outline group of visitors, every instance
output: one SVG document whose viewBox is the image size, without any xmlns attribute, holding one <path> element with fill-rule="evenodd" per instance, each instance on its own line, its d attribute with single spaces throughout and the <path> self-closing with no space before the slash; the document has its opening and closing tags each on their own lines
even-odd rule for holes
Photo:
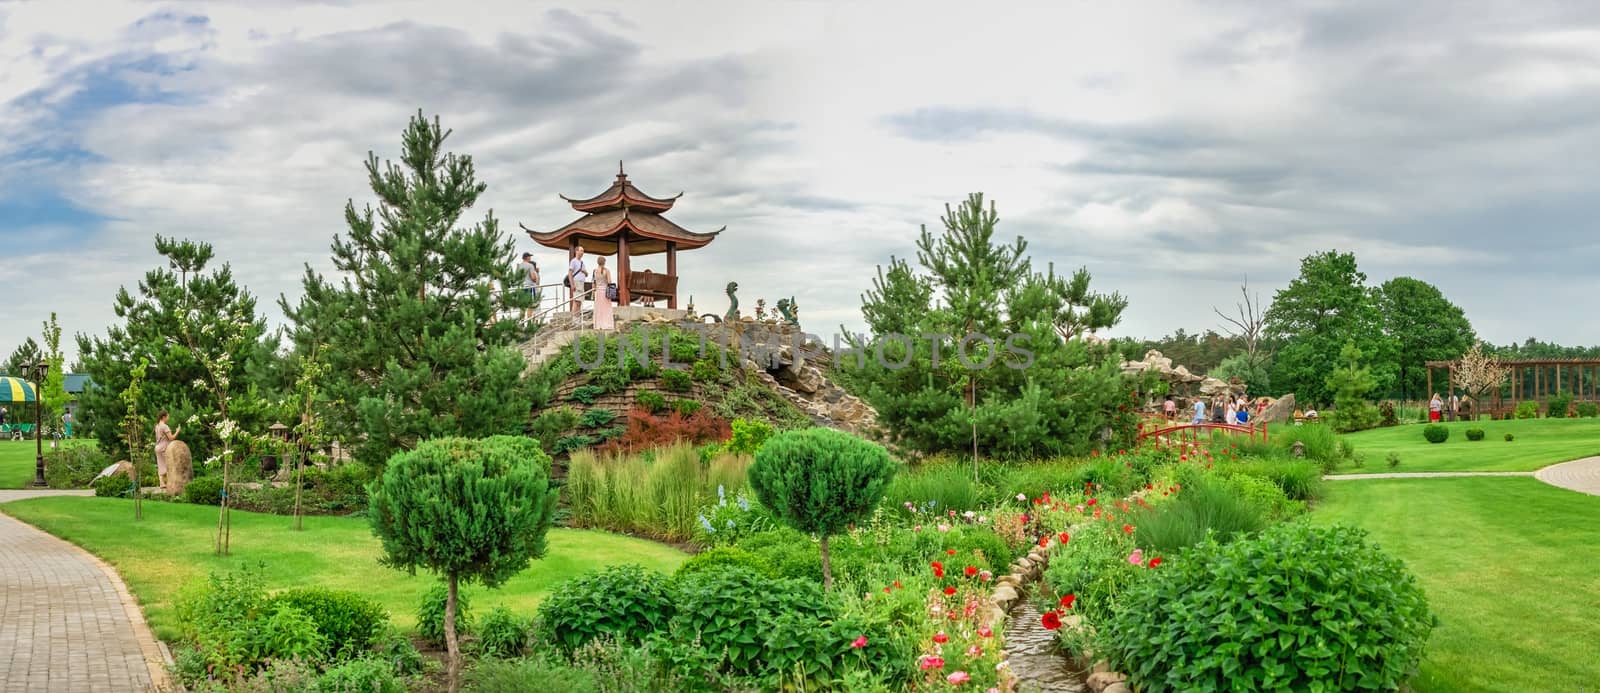
<svg viewBox="0 0 1600 693">
<path fill-rule="evenodd" d="M 1455 421 L 1461 416 L 1464 400 L 1452 393 L 1447 400 L 1442 399 L 1438 393 L 1433 393 L 1429 403 L 1429 418 L 1431 422 L 1448 421 Z"/>
<path fill-rule="evenodd" d="M 614 330 L 613 302 L 617 300 L 617 286 L 603 256 L 595 258 L 595 266 L 591 272 L 586 262 L 584 249 L 580 245 L 571 250 L 562 283 L 570 295 L 569 308 L 572 313 L 581 314 L 585 297 L 584 292 L 591 282 L 595 289 L 588 298 L 594 302 L 594 329 Z M 518 267 L 522 289 L 530 298 L 530 306 L 524 312 L 524 321 L 533 319 L 542 303 L 540 268 L 530 252 L 523 252 Z"/>
<path fill-rule="evenodd" d="M 1200 424 L 1209 422 L 1246 425 L 1253 414 L 1259 414 L 1265 406 L 1265 400 L 1252 407 L 1249 398 L 1242 394 L 1235 397 L 1219 394 L 1210 400 L 1208 418 L 1208 402 L 1198 397 L 1193 401 L 1191 423 Z M 1176 403 L 1172 395 L 1167 395 L 1163 404 L 1163 413 L 1168 420 L 1176 420 Z"/>
</svg>

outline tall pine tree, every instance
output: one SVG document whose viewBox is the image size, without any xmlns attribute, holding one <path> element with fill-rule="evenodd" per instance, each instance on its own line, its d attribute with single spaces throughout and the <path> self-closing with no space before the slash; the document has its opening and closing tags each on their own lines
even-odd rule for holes
<svg viewBox="0 0 1600 693">
<path fill-rule="evenodd" d="M 859 360 L 845 353 L 840 355 L 849 377 L 864 393 L 897 444 L 925 452 L 971 452 L 975 443 L 981 457 L 1025 458 L 1088 450 L 1119 405 L 1128 403 L 1121 376 L 1109 351 L 1077 339 L 1084 332 L 1114 326 L 1127 302 L 1121 296 L 1090 293 L 1088 271 L 1080 270 L 1070 277 L 1033 270 L 1022 237 L 1004 245 L 994 242 L 999 214 L 976 193 L 942 218 L 945 228 L 937 235 L 924 228 L 917 242 L 920 275 L 905 261 L 892 260 L 887 272 L 880 270 L 872 288 L 863 298 L 863 315 L 872 334 L 852 338 L 853 345 L 864 352 Z"/>
<path fill-rule="evenodd" d="M 414 448 L 421 440 L 446 436 L 478 437 L 519 431 L 530 407 L 521 390 L 525 360 L 512 346 L 527 333 L 514 321 L 493 319 L 498 310 L 525 306 L 527 299 L 519 292 L 495 296 L 492 285 L 514 286 L 513 241 L 501 233 L 492 212 L 468 228 L 457 224 L 487 187 L 476 179 L 472 158 L 443 151 L 448 132 L 418 113 L 404 130 L 400 162 L 382 162 L 372 153 L 365 164 L 377 205 L 358 210 L 352 200 L 344 210 L 349 233 L 333 238 L 332 261 L 340 276 L 332 282 L 306 267 L 303 296 L 296 307 L 281 299 L 299 354 L 311 353 L 313 345 L 329 371 L 322 388 L 330 405 L 327 415 L 329 434 L 353 444 L 358 460 L 380 465 L 393 453 Z"/>
</svg>

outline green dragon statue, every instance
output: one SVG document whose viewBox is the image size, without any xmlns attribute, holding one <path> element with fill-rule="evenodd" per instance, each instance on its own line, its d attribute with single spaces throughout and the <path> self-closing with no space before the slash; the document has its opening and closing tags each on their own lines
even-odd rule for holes
<svg viewBox="0 0 1600 693">
<path fill-rule="evenodd" d="M 735 322 L 739 320 L 739 305 L 738 300 L 735 294 L 739 285 L 735 282 L 728 282 L 726 289 L 726 293 L 730 300 L 730 306 L 724 316 L 724 321 Z"/>
</svg>

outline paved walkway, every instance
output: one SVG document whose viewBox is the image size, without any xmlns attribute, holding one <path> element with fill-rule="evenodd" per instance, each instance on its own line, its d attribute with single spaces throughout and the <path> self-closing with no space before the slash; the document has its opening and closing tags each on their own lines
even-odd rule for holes
<svg viewBox="0 0 1600 693">
<path fill-rule="evenodd" d="M 170 687 L 161 652 L 138 606 L 112 567 L 82 549 L 0 513 L 0 645 L 0 689 L 3 693 L 46 691 L 142 692 Z M 0 490 L 0 503 L 34 497 L 60 495 L 93 495 L 82 491 Z"/>
<path fill-rule="evenodd" d="M 1413 472 L 1325 475 L 1324 480 L 1340 480 L 1459 477 L 1530 476 L 1550 485 L 1586 494 L 1600 496 L 1600 455 L 1548 466 L 1534 472 Z"/>
<path fill-rule="evenodd" d="M 1600 495 L 1600 456 L 1596 456 L 1554 465 L 1538 470 L 1534 475 L 1540 480 L 1552 485 L 1591 495 Z"/>
</svg>

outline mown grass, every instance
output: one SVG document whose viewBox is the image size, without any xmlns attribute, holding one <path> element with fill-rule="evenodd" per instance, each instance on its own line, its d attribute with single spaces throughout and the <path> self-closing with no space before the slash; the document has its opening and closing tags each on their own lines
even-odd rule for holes
<svg viewBox="0 0 1600 693">
<path fill-rule="evenodd" d="M 36 445 L 34 440 L 30 438 L 24 441 L 13 441 L 8 438 L 0 441 L 0 489 L 14 489 L 29 486 L 35 478 L 36 458 Z M 66 445 L 92 445 L 94 441 L 85 439 L 73 439 L 61 442 Z M 51 442 L 47 440 L 43 442 L 44 451 L 48 456 Z"/>
<path fill-rule="evenodd" d="M 1433 444 L 1424 439 L 1422 425 L 1403 425 L 1360 432 L 1344 436 L 1366 460 L 1365 468 L 1343 465 L 1333 473 L 1413 472 L 1434 471 L 1532 471 L 1551 464 L 1600 454 L 1600 419 L 1526 419 L 1444 423 L 1451 435 L 1444 443 Z M 1464 432 L 1470 428 L 1482 428 L 1486 434 L 1483 441 L 1468 441 Z M 1385 461 L 1391 451 L 1402 460 L 1397 468 L 1389 469 Z M 1516 438 L 1509 443 L 1503 439 L 1507 432 Z"/>
<path fill-rule="evenodd" d="M 1311 517 L 1314 522 L 1347 524 L 1366 528 L 1383 549 L 1404 561 L 1420 580 L 1441 623 L 1434 632 L 1414 687 L 1418 692 L 1595 690 L 1600 678 L 1600 621 L 1594 617 L 1600 603 L 1600 546 L 1593 529 L 1600 524 L 1600 498 L 1552 487 L 1528 477 L 1357 480 L 1328 484 L 1325 498 Z"/>
<path fill-rule="evenodd" d="M 243 512 L 232 513 L 231 557 L 215 556 L 213 546 L 218 512 L 215 507 L 151 501 L 144 503 L 144 520 L 134 522 L 132 500 L 54 496 L 0 504 L 1 511 L 87 549 L 115 567 L 139 601 L 159 638 L 174 639 L 178 633 L 171 605 L 184 584 L 204 578 L 209 572 L 259 567 L 270 589 L 311 586 L 358 591 L 387 607 L 394 623 L 403 628 L 414 627 L 417 602 L 435 578 L 424 571 L 414 576 L 378 564 L 382 548 L 363 518 L 306 517 L 303 531 L 292 531 L 289 517 Z M 659 543 L 600 532 L 555 528 L 550 532 L 548 554 L 495 591 L 478 586 L 466 587 L 475 612 L 485 613 L 499 603 L 527 615 L 557 583 L 587 571 L 612 564 L 633 563 L 670 573 L 687 557 L 682 552 Z"/>
</svg>

